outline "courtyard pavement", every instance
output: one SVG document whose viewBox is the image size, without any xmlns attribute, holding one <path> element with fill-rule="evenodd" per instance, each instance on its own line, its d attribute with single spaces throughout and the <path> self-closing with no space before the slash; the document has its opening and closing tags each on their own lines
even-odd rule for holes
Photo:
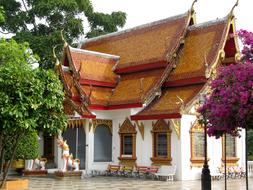
<svg viewBox="0 0 253 190">
<path fill-rule="evenodd" d="M 82 179 L 78 178 L 73 178 L 57 179 L 53 177 L 29 177 L 29 190 L 107 190 L 105 189 L 112 190 L 155 190 L 153 189 L 162 190 L 200 190 L 200 184 L 201 184 L 199 180 L 193 181 L 162 181 L 142 179 L 131 178 L 119 177 L 107 177 L 98 176 L 94 177 L 90 177 Z M 229 179 L 227 185 L 228 183 L 228 190 L 245 190 L 245 179 Z M 212 190 L 224 190 L 224 179 L 219 181 L 212 181 Z M 253 178 L 249 178 L 249 189 L 253 190 Z"/>
</svg>

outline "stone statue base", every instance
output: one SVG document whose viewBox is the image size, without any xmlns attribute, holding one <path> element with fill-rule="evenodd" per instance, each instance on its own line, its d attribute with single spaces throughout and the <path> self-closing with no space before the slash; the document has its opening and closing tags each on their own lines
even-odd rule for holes
<svg viewBox="0 0 253 190">
<path fill-rule="evenodd" d="M 56 171 L 55 174 L 55 176 L 59 178 L 70 177 L 81 177 L 82 173 L 82 171 L 65 171 L 67 172 L 60 171 Z"/>
<path fill-rule="evenodd" d="M 23 170 L 23 175 L 26 176 L 46 176 L 48 172 L 46 171 L 48 170 Z"/>
</svg>

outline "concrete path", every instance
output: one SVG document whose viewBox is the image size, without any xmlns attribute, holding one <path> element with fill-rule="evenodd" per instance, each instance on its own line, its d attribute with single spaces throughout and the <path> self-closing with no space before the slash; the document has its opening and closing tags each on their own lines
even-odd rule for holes
<svg viewBox="0 0 253 190">
<path fill-rule="evenodd" d="M 65 179 L 58 179 L 47 177 L 48 178 L 42 177 L 29 177 L 29 190 L 106 190 L 104 189 L 113 190 L 155 190 L 153 189 L 162 190 L 200 190 L 200 181 L 167 181 L 169 182 L 163 181 L 151 180 L 130 178 L 118 177 L 107 177 L 95 176 L 97 177 L 92 177 L 81 179 L 73 178 Z M 245 190 L 245 179 L 229 179 L 227 185 L 228 183 L 228 190 Z M 224 190 L 224 179 L 219 181 L 212 181 L 212 190 Z M 253 190 L 253 177 L 249 181 L 250 190 Z"/>
</svg>

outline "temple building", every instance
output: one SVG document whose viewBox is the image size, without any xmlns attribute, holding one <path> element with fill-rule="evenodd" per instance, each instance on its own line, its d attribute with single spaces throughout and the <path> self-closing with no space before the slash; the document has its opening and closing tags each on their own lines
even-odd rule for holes
<svg viewBox="0 0 253 190">
<path fill-rule="evenodd" d="M 232 11 L 223 18 L 203 23 L 197 24 L 193 7 L 185 13 L 158 21 L 84 41 L 77 49 L 65 43 L 63 57 L 57 68 L 64 87 L 66 98 L 64 104 L 65 111 L 68 116 L 68 128 L 61 134 L 67 141 L 70 147 L 70 152 L 76 157 L 80 159 L 81 168 L 88 173 L 94 170 L 105 170 L 110 163 L 132 165 L 176 165 L 176 180 L 190 180 L 199 179 L 204 161 L 204 128 L 198 123 L 196 109 L 199 105 L 199 95 L 208 93 L 210 80 L 215 76 L 216 71 L 219 66 L 233 63 L 240 58 L 235 26 L 235 19 Z M 227 135 L 227 161 L 228 165 L 244 166 L 244 133 L 242 130 L 241 139 Z M 224 165 L 224 138 L 216 139 L 208 136 L 208 159 L 211 170 Z M 45 137 L 41 141 L 41 154 L 56 164 L 60 165 L 61 150 L 57 148 L 56 138 Z"/>
</svg>

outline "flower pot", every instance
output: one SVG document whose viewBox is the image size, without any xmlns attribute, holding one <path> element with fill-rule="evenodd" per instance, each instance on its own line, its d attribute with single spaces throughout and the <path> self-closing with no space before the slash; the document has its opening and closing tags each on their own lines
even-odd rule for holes
<svg viewBox="0 0 253 190">
<path fill-rule="evenodd" d="M 28 190 L 29 184 L 29 183 L 28 179 L 8 179 L 3 186 L 2 189 L 7 190 Z"/>
<path fill-rule="evenodd" d="M 21 169 L 25 167 L 25 163 L 24 160 L 20 159 L 16 160 L 13 160 L 11 164 L 11 167 L 17 169 Z"/>
</svg>

